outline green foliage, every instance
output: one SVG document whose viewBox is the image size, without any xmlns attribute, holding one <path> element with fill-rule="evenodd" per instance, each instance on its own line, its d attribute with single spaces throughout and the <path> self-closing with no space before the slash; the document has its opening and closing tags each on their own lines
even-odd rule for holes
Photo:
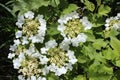
<svg viewBox="0 0 120 80">
<path fill-rule="evenodd" d="M 102 4 L 102 6 L 101 4 L 98 10 L 98 14 L 102 15 L 107 16 L 107 15 L 111 10 L 111 8 L 109 6 L 105 5 Z"/>
<path fill-rule="evenodd" d="M 69 4 L 69 6 L 63 10 L 62 15 L 68 14 L 69 13 L 78 9 L 78 6 L 75 4 Z"/>
<path fill-rule="evenodd" d="M 106 42 L 102 39 L 96 39 L 94 43 L 93 42 L 93 47 L 96 49 L 100 50 L 102 47 L 106 47 L 107 43 L 108 42 Z"/>
<path fill-rule="evenodd" d="M 72 80 L 87 80 L 85 79 L 87 78 L 82 75 L 78 75 L 77 77 Z"/>
<path fill-rule="evenodd" d="M 93 3 L 88 0 L 81 0 L 81 2 L 85 5 L 87 9 L 93 12 L 95 8 L 95 5 Z"/>
<path fill-rule="evenodd" d="M 50 2 L 49 0 L 28 0 L 30 1 L 24 0 L 17 0 L 19 1 L 14 1 L 16 2 L 12 5 L 14 5 L 13 8 L 13 13 L 15 13 L 19 11 L 19 14 L 22 14 L 30 10 L 36 10 L 40 8 L 42 6 L 48 6 Z"/>
</svg>

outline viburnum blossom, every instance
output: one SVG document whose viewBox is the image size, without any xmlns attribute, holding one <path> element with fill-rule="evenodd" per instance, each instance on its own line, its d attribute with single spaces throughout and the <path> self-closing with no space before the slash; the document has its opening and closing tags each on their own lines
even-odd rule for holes
<svg viewBox="0 0 120 80">
<path fill-rule="evenodd" d="M 120 28 L 120 13 L 118 13 L 117 16 L 108 18 L 106 19 L 105 30 L 116 29 L 114 30 L 119 30 Z"/>
<path fill-rule="evenodd" d="M 51 40 L 45 43 L 45 48 L 44 46 L 41 50 L 42 54 L 43 52 L 45 56 L 46 55 L 48 59 L 47 60 L 48 63 L 47 64 L 45 68 L 44 67 L 44 71 L 48 71 L 43 74 L 46 74 L 50 72 L 54 72 L 55 74 L 55 75 L 59 76 L 66 73 L 68 69 L 72 70 L 71 69 L 70 67 L 69 69 L 67 65 L 69 64 L 72 65 L 76 63 L 77 61 L 77 60 L 74 54 L 74 51 L 69 50 L 65 50 L 59 47 L 61 46 L 54 40 Z M 62 43 L 61 44 L 62 46 Z"/>
<path fill-rule="evenodd" d="M 59 24 L 57 29 L 61 32 L 61 34 L 64 38 L 63 42 L 61 43 L 65 43 L 67 39 L 68 40 L 69 39 L 73 46 L 77 46 L 76 47 L 80 45 L 77 45 L 81 42 L 86 42 L 87 37 L 88 36 L 84 34 L 85 31 L 92 28 L 92 23 L 89 22 L 87 17 L 82 17 L 84 18 L 80 19 L 79 14 L 75 11 L 73 12 L 68 14 L 61 17 L 60 18 L 59 20 L 58 18 L 58 22 Z M 71 43 L 67 44 L 68 45 Z M 67 45 L 66 47 L 68 47 Z"/>
<path fill-rule="evenodd" d="M 40 43 L 38 42 L 43 43 L 44 38 L 46 31 L 45 33 L 46 29 L 46 22 L 43 18 L 43 15 L 39 15 L 36 17 L 35 17 L 33 12 L 31 11 L 29 11 L 23 15 L 18 17 L 18 22 L 17 20 L 16 24 L 18 27 L 19 29 L 20 27 L 20 30 L 16 32 L 15 36 L 16 34 L 16 38 L 19 38 L 23 36 L 26 36 L 27 39 L 23 38 L 24 40 L 22 40 L 23 42 L 21 43 L 24 44 L 28 44 L 28 42 L 23 41 L 26 40 L 28 40 L 32 41 L 34 43 Z"/>
</svg>

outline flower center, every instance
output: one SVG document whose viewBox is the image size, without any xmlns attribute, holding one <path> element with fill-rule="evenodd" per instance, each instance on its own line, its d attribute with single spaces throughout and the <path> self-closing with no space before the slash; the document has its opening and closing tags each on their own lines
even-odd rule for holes
<svg viewBox="0 0 120 80">
<path fill-rule="evenodd" d="M 113 26 L 115 24 L 120 24 L 120 20 L 111 20 L 109 24 L 111 26 Z"/>
<path fill-rule="evenodd" d="M 56 48 L 52 48 L 48 50 L 48 55 L 50 63 L 53 63 L 59 67 L 66 65 L 65 64 L 68 60 L 67 55 L 66 57 L 65 51 L 62 50 L 62 49 L 55 47 Z"/>
<path fill-rule="evenodd" d="M 18 71 L 23 73 L 22 74 L 25 76 L 27 75 L 28 77 L 36 75 L 37 76 L 40 72 L 41 74 L 41 69 L 38 69 L 39 65 L 39 63 L 36 58 L 29 57 L 28 59 L 24 59 L 22 62 L 22 66 L 20 70 Z"/>
<path fill-rule="evenodd" d="M 38 28 L 40 25 L 39 21 L 36 19 L 34 20 L 30 19 L 26 19 L 24 24 L 23 25 L 23 34 L 24 34 L 29 37 L 32 35 L 34 35 L 38 33 Z"/>
<path fill-rule="evenodd" d="M 68 20 L 67 24 L 65 24 L 66 29 L 64 30 L 66 31 L 64 31 L 66 35 L 70 36 L 72 38 L 76 37 L 79 33 L 83 31 L 83 26 L 79 19 L 73 19 L 69 21 Z"/>
</svg>

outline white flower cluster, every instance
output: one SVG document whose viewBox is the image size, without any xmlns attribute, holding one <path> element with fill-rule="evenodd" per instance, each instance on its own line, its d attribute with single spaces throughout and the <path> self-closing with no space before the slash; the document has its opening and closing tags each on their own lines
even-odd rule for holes
<svg viewBox="0 0 120 80">
<path fill-rule="evenodd" d="M 108 18 L 106 19 L 105 30 L 115 29 L 116 30 L 120 29 L 120 13 L 118 13 L 117 16 Z"/>
<path fill-rule="evenodd" d="M 45 43 L 45 47 L 41 48 L 41 53 L 47 56 L 48 56 L 49 61 L 47 62 L 50 64 L 47 64 L 43 71 L 44 75 L 45 74 L 49 72 L 54 72 L 55 74 L 55 75 L 59 76 L 66 73 L 68 69 L 71 70 L 72 70 L 72 65 L 76 63 L 77 61 L 77 60 L 74 54 L 74 51 L 61 49 L 55 40 L 51 40 Z"/>
<path fill-rule="evenodd" d="M 77 12 L 75 11 L 71 13 L 61 17 L 58 21 L 59 25 L 58 24 L 58 29 L 61 33 L 61 34 L 64 38 L 63 43 L 62 41 L 63 45 L 61 45 L 62 48 L 67 49 L 69 48 L 69 44 L 73 43 L 71 44 L 76 47 L 79 46 L 80 41 L 81 42 L 86 42 L 87 37 L 84 33 L 84 31 L 85 31 L 92 28 L 92 23 L 89 22 L 87 17 L 83 17 L 82 19 L 79 19 L 79 16 Z"/>
<path fill-rule="evenodd" d="M 33 42 L 31 43 L 40 43 L 38 42 L 43 43 L 44 38 L 46 29 L 46 22 L 43 18 L 43 15 L 39 15 L 36 17 L 34 17 L 34 13 L 31 11 L 29 11 L 23 15 L 18 17 L 18 22 L 17 20 L 16 24 L 20 30 L 19 30 L 15 33 L 16 37 L 17 38 L 21 38 L 22 36 L 22 44 L 25 45 L 23 44 L 28 44 L 30 40 L 31 41 Z"/>
</svg>

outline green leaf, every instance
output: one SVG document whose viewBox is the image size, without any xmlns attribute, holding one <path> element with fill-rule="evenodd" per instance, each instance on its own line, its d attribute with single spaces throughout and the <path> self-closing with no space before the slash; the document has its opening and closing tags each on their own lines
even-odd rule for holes
<svg viewBox="0 0 120 80">
<path fill-rule="evenodd" d="M 94 48 L 100 50 L 101 48 L 106 46 L 107 45 L 107 41 L 106 43 L 103 39 L 98 39 L 92 44 Z"/>
<path fill-rule="evenodd" d="M 54 6 L 52 7 L 56 7 L 60 4 L 60 0 L 50 0 L 50 5 Z"/>
<path fill-rule="evenodd" d="M 119 40 L 115 37 L 111 37 L 110 45 L 111 45 L 115 53 L 120 54 L 120 40 Z"/>
<path fill-rule="evenodd" d="M 72 80 L 86 80 L 86 79 L 83 75 L 79 75 Z"/>
<path fill-rule="evenodd" d="M 99 62 L 100 61 L 95 60 L 93 64 L 91 64 L 89 68 L 89 72 L 99 73 L 108 74 L 113 74 L 113 70 L 111 66 L 110 68 L 109 66 Z"/>
<path fill-rule="evenodd" d="M 58 77 L 59 76 L 54 75 L 56 74 L 51 73 L 47 76 L 47 80 L 59 80 Z"/>
<path fill-rule="evenodd" d="M 82 54 L 83 55 L 78 56 L 78 58 L 77 58 L 79 63 L 87 63 L 85 62 L 89 61 L 88 57 L 86 57 L 86 56 Z"/>
<path fill-rule="evenodd" d="M 62 15 L 64 15 L 72 12 L 73 11 L 77 10 L 78 8 L 79 7 L 75 4 L 69 4 L 69 6 L 63 10 Z"/>
<path fill-rule="evenodd" d="M 108 60 L 112 60 L 113 61 L 118 55 L 113 54 L 113 50 L 109 47 L 103 51 L 102 52 L 103 56 Z"/>
<path fill-rule="evenodd" d="M 120 60 L 116 60 L 118 61 L 115 61 L 116 66 L 120 67 Z"/>
<path fill-rule="evenodd" d="M 107 15 L 111 10 L 111 8 L 109 6 L 105 5 L 102 4 L 99 8 L 98 10 L 98 14 L 102 15 L 107 16 Z"/>
<path fill-rule="evenodd" d="M 13 4 L 13 8 L 12 12 L 16 13 L 18 10 L 20 15 L 21 14 L 22 14 L 30 10 L 36 10 L 40 8 L 42 6 L 48 6 L 49 5 L 49 1 L 47 0 L 28 0 L 30 1 L 24 0 L 18 0 Z"/>
<path fill-rule="evenodd" d="M 100 6 L 101 4 L 101 0 L 96 0 L 97 4 L 97 6 Z"/>
<path fill-rule="evenodd" d="M 51 24 L 49 28 L 47 29 L 47 33 L 51 36 L 61 33 L 57 30 L 57 24 L 53 23 L 55 24 Z"/>
<path fill-rule="evenodd" d="M 117 30 L 113 29 L 109 30 L 111 31 L 105 31 L 104 34 L 105 39 L 106 38 L 110 37 L 114 37 L 118 35 L 119 33 Z"/>
<path fill-rule="evenodd" d="M 95 5 L 91 2 L 88 0 L 83 0 L 82 2 L 86 7 L 87 9 L 93 12 L 95 8 Z"/>
</svg>

